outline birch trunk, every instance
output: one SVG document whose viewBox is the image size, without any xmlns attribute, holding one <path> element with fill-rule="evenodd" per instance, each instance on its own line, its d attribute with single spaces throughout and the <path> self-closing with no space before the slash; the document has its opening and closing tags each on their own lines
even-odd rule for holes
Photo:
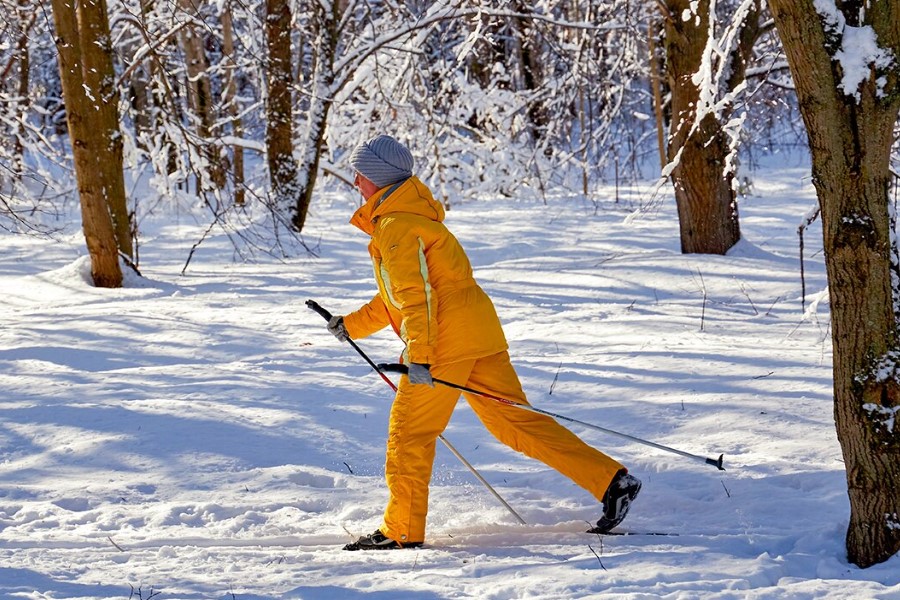
<svg viewBox="0 0 900 600">
<path fill-rule="evenodd" d="M 237 138 L 243 137 L 243 130 L 239 107 L 237 103 L 236 82 L 237 66 L 234 57 L 235 51 L 233 37 L 233 28 L 231 3 L 229 2 L 224 8 L 222 16 L 223 48 L 227 70 L 226 75 L 227 80 L 223 100 L 231 121 L 233 135 Z M 233 157 L 232 168 L 235 204 L 241 205 L 245 204 L 244 171 L 243 147 L 237 144 L 232 147 Z"/>
<path fill-rule="evenodd" d="M 200 152 L 207 164 L 206 170 L 213 184 L 219 189 L 225 185 L 225 173 L 218 145 L 212 140 L 212 131 L 214 119 L 211 86 L 209 75 L 209 62 L 204 45 L 204 39 L 200 28 L 193 24 L 183 28 L 180 39 L 186 62 L 187 85 L 189 104 L 196 119 L 197 134 L 200 139 Z M 178 0 L 179 5 L 189 17 L 201 21 L 198 4 L 199 0 Z"/>
</svg>

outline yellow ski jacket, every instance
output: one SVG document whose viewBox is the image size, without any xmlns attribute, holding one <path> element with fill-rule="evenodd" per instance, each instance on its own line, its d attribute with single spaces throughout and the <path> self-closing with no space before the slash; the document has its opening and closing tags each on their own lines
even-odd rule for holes
<svg viewBox="0 0 900 600">
<path fill-rule="evenodd" d="M 368 336 L 390 324 L 405 344 L 404 363 L 440 364 L 487 356 L 506 350 L 508 346 L 493 304 L 474 279 L 470 262 L 460 244 L 442 222 L 445 215 L 443 207 L 433 197 L 429 189 L 415 176 L 398 184 L 378 191 L 353 215 L 350 222 L 372 237 L 368 247 L 373 263 L 378 292 L 371 301 L 356 311 L 344 316 L 344 324 L 350 337 L 354 339 Z"/>
</svg>

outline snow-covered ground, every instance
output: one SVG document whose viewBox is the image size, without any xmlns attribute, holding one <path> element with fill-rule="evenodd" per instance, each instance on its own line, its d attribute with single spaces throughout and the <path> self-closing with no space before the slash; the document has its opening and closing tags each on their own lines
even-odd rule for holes
<svg viewBox="0 0 900 600">
<path fill-rule="evenodd" d="M 522 527 L 442 445 L 438 446 L 426 548 L 384 553 L 343 552 L 341 545 L 378 527 L 386 496 L 381 475 L 390 390 L 346 344 L 339 344 L 304 302 L 311 298 L 337 314 L 356 308 L 375 291 L 363 235 L 346 223 L 357 199 L 337 195 L 314 206 L 305 232 L 321 256 L 235 265 L 231 245 L 223 235 L 204 241 L 183 277 L 184 259 L 207 224 L 171 224 L 161 216 L 145 221 L 141 253 L 143 280 L 131 277 L 123 290 L 96 290 L 86 283 L 83 243 L 76 229 L 61 243 L 2 234 L 0 243 L 0 598 L 59 599 L 133 598 L 183 599 L 524 598 L 900 598 L 900 557 L 863 571 L 845 562 L 843 542 L 849 511 L 841 456 L 832 421 L 830 335 L 820 230 L 813 225 L 806 239 L 807 299 L 802 305 L 796 227 L 815 200 L 804 168 L 785 168 L 755 176 L 754 195 L 741 200 L 743 240 L 727 257 L 681 255 L 672 198 L 654 211 L 629 219 L 638 196 L 598 204 L 561 198 L 544 205 L 499 200 L 453 206 L 446 221 L 468 250 L 478 278 L 497 304 L 524 385 L 535 406 L 702 456 L 725 454 L 726 471 L 575 425 L 573 431 L 626 464 L 645 484 L 622 530 L 678 535 L 595 536 L 583 532 L 600 514 L 596 501 L 562 476 L 497 444 L 461 402 L 445 435 L 527 522 Z M 393 361 L 401 345 L 388 330 L 359 344 L 375 361 Z"/>
</svg>

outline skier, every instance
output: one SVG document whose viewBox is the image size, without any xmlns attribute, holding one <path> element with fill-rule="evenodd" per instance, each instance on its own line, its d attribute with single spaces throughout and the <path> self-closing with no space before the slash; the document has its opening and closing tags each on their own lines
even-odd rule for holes
<svg viewBox="0 0 900 600">
<path fill-rule="evenodd" d="M 443 224 L 445 210 L 413 172 L 414 160 L 409 150 L 391 136 L 381 135 L 357 145 L 349 159 L 356 172 L 354 184 L 366 200 L 349 221 L 371 237 L 368 247 L 373 262 L 378 291 L 371 301 L 352 313 L 331 318 L 327 328 L 341 341 L 366 337 L 390 325 L 406 345 L 401 357 L 409 372 L 401 378 L 390 414 L 385 469 L 389 498 L 380 529 L 345 546 L 345 550 L 396 549 L 418 547 L 424 542 L 429 487 L 437 439 L 447 426 L 460 392 L 442 385 L 435 386 L 431 376 L 528 404 L 507 350 L 508 346 L 492 302 L 474 279 L 468 257 L 457 240 Z M 588 445 L 554 419 L 467 393 L 462 393 L 483 424 L 499 441 L 563 473 L 602 502 L 602 515 L 592 532 L 605 533 L 621 523 L 642 484 L 615 460 Z"/>
</svg>

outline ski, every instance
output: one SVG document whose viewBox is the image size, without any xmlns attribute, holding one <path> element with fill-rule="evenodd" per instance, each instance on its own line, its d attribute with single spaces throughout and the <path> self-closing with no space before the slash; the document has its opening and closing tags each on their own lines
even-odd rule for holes
<svg viewBox="0 0 900 600">
<path fill-rule="evenodd" d="M 591 533 L 603 536 L 603 535 L 610 536 L 678 536 L 681 534 L 670 532 L 648 531 L 610 531 L 603 533 L 599 532 L 593 529 L 587 531 L 587 533 Z"/>
</svg>

